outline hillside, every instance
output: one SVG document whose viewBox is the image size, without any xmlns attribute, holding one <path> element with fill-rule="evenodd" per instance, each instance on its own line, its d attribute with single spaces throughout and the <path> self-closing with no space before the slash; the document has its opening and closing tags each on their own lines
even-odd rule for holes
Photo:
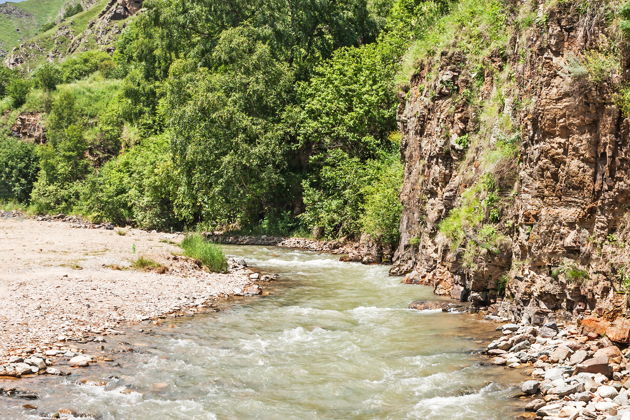
<svg viewBox="0 0 630 420">
<path fill-rule="evenodd" d="M 21 43 L 31 38 L 41 31 L 44 25 L 55 22 L 63 17 L 64 11 L 69 3 L 68 0 L 27 0 L 25 1 L 16 3 L 10 2 L 0 4 L 0 50 L 4 51 L 0 55 L 3 56 Z"/>
<path fill-rule="evenodd" d="M 40 25 L 36 31 L 31 31 L 31 36 L 22 38 L 19 46 L 8 53 L 4 61 L 8 67 L 31 71 L 47 61 L 59 61 L 74 53 L 95 49 L 112 51 L 116 40 L 127 23 L 127 19 L 139 10 L 141 2 L 132 0 L 128 1 L 104 0 L 85 0 L 80 3 L 64 3 L 59 16 L 55 19 L 49 20 L 47 25 Z M 28 0 L 17 4 L 33 8 L 29 2 L 37 2 L 37 0 Z"/>
<path fill-rule="evenodd" d="M 541 1 L 513 2 L 492 1 L 480 10 L 481 2 L 463 1 L 443 23 L 445 31 L 436 35 L 436 43 L 418 46 L 419 59 L 398 114 L 406 172 L 401 197 L 404 208 L 401 224 L 402 241 L 396 255 L 395 274 L 407 274 L 407 282 L 432 285 L 436 292 L 485 306 L 504 298 L 495 309 L 510 318 L 533 322 L 593 313 L 612 319 L 627 312 L 627 295 L 630 285 L 630 211 L 630 119 L 629 36 L 627 32 L 630 3 L 602 0 L 598 1 L 549 2 Z"/>
</svg>

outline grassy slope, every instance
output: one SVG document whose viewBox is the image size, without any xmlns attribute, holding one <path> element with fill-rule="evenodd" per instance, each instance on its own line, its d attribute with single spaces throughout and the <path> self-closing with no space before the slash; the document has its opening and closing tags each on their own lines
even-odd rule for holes
<svg viewBox="0 0 630 420">
<path fill-rule="evenodd" d="M 28 0 L 18 3 L 9 3 L 19 8 L 30 15 L 29 17 L 21 18 L 0 14 L 0 48 L 8 51 L 22 42 L 34 36 L 42 25 L 55 20 L 58 16 L 63 6 L 67 0 Z M 17 29 L 21 30 L 18 33 Z"/>
<path fill-rule="evenodd" d="M 87 29 L 88 25 L 108 4 L 109 0 L 100 0 L 88 9 L 66 19 L 47 31 L 40 33 L 28 40 L 36 44 L 44 51 L 40 53 L 36 49 L 32 50 L 24 67 L 32 70 L 45 61 L 48 52 L 56 48 L 63 54 L 64 49 L 68 47 L 72 39 L 69 38 L 55 39 L 55 35 L 60 25 L 68 25 L 76 37 Z M 90 48 L 96 48 L 96 42 L 90 38 Z M 39 1 L 37 0 L 26 0 L 29 1 Z"/>
</svg>

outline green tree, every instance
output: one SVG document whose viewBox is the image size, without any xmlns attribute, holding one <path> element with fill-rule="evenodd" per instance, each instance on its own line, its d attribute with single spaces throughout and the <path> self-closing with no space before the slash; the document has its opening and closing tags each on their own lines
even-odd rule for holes
<svg viewBox="0 0 630 420">
<path fill-rule="evenodd" d="M 41 88 L 45 90 L 51 91 L 56 89 L 57 85 L 62 82 L 62 73 L 60 69 L 55 65 L 51 63 L 45 63 L 36 70 L 32 76 L 36 87 Z"/>
<path fill-rule="evenodd" d="M 26 203 L 30 196 L 35 181 L 37 177 L 38 167 L 38 159 L 33 145 L 24 142 L 17 139 L 0 137 L 0 199 L 5 200 L 15 200 L 19 202 Z"/>
<path fill-rule="evenodd" d="M 12 78 L 9 82 L 6 88 L 6 94 L 11 98 L 13 102 L 13 106 L 17 108 L 21 107 L 26 101 L 27 96 L 31 89 L 31 81 L 26 79 L 18 78 Z"/>
</svg>

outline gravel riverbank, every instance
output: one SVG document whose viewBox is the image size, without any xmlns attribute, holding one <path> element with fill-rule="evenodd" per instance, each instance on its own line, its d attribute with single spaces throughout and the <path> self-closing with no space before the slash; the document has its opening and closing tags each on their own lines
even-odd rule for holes
<svg viewBox="0 0 630 420">
<path fill-rule="evenodd" d="M 176 244 L 182 239 L 182 235 L 115 228 L 106 226 L 99 229 L 87 224 L 9 217 L 5 214 L 0 220 L 0 294 L 3 303 L 0 307 L 0 376 L 16 377 L 45 372 L 56 374 L 62 373 L 51 366 L 62 360 L 73 366 L 84 366 L 94 362 L 90 355 L 81 355 L 75 343 L 103 340 L 103 336 L 117 333 L 124 324 L 166 317 L 170 315 L 189 314 L 209 308 L 217 298 L 233 295 L 256 295 L 262 292 L 255 282 L 259 275 L 251 272 L 240 261 L 230 260 L 230 270 L 227 274 L 211 273 L 201 268 L 197 262 L 180 255 L 181 250 Z M 140 258 L 155 261 L 159 266 L 143 270 L 132 268 L 133 262 Z"/>
<path fill-rule="evenodd" d="M 576 326 L 563 326 L 550 323 L 543 326 L 508 324 L 500 326 L 503 336 L 494 341 L 487 347 L 486 352 L 491 358 L 491 362 L 496 365 L 505 365 L 511 368 L 530 368 L 532 379 L 524 382 L 521 387 L 522 394 L 530 398 L 526 406 L 526 412 L 520 415 L 521 419 L 542 419 L 601 420 L 605 419 L 630 420 L 630 364 L 628 360 L 629 352 L 621 349 L 606 337 Z"/>
</svg>

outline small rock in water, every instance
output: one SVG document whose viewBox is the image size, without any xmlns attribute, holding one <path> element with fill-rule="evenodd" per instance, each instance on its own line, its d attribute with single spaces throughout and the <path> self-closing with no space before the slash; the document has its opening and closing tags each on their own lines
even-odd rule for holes
<svg viewBox="0 0 630 420">
<path fill-rule="evenodd" d="M 525 409 L 529 411 L 536 411 L 547 404 L 546 403 L 543 399 L 536 399 L 531 401 L 526 405 Z"/>
<path fill-rule="evenodd" d="M 504 358 L 500 357 L 493 357 L 495 358 L 491 359 L 491 363 L 495 365 L 505 365 L 507 361 Z"/>
<path fill-rule="evenodd" d="M 528 395 L 532 395 L 538 393 L 538 392 L 540 388 L 540 382 L 538 381 L 532 380 L 528 380 L 523 383 L 521 387 L 522 392 Z"/>
</svg>

